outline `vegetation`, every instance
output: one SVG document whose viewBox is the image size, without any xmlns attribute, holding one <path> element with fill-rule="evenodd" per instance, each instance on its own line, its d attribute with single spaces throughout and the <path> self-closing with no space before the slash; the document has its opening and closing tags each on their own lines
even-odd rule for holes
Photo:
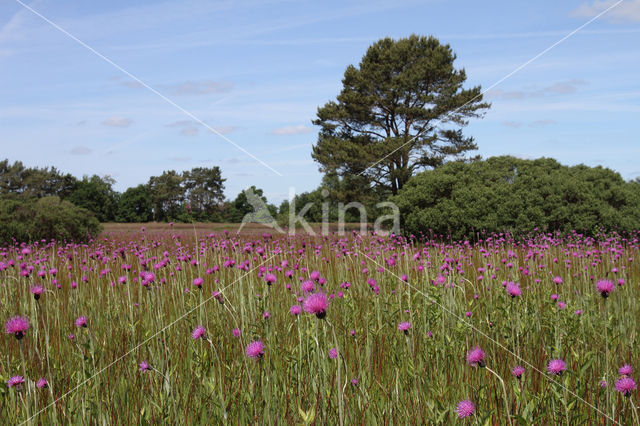
<svg viewBox="0 0 640 426">
<path fill-rule="evenodd" d="M 593 236 L 599 229 L 614 230 L 629 230 L 640 229 L 640 185 L 624 181 L 618 173 L 602 167 L 564 166 L 552 159 L 525 160 L 507 156 L 491 158 L 485 161 L 463 162 L 452 162 L 433 170 L 424 172 L 412 178 L 393 200 L 401 210 L 404 231 L 418 235 L 430 232 L 456 239 L 465 237 L 474 238 L 479 232 L 528 231 L 539 229 L 566 233 L 576 229 Z"/>
<path fill-rule="evenodd" d="M 100 223 L 90 211 L 54 196 L 41 197 L 43 198 L 25 200 L 17 198 L 11 199 L 0 199 L 0 243 L 38 241 L 36 240 L 81 241 L 88 240 L 93 236 L 97 236 L 101 229 Z"/>
<path fill-rule="evenodd" d="M 465 90 L 466 72 L 453 66 L 456 56 L 448 45 L 441 45 L 436 38 L 413 35 L 399 40 L 385 38 L 370 46 L 358 67 L 350 65 L 345 71 L 342 90 L 335 100 L 318 109 L 317 118 L 313 123 L 322 127 L 311 156 L 321 165 L 322 171 L 345 176 L 364 176 L 372 186 L 396 195 L 414 173 L 427 167 L 437 167 L 447 160 L 459 158 L 468 151 L 477 149 L 472 137 L 465 137 L 460 129 L 467 124 L 469 118 L 480 117 L 490 104 L 483 103 L 480 85 Z"/>
<path fill-rule="evenodd" d="M 154 224 L 154 231 L 109 235 L 85 245 L 17 244 L 0 251 L 0 317 L 8 331 L 0 336 L 3 352 L 0 393 L 0 417 L 8 424 L 205 424 L 380 424 L 489 424 L 637 425 L 634 409 L 640 397 L 635 385 L 640 359 L 637 349 L 640 306 L 636 302 L 640 280 L 638 233 L 587 238 L 576 233 L 566 240 L 542 233 L 521 243 L 499 234 L 479 244 L 426 242 L 367 235 L 315 237 L 201 232 L 195 240 L 192 230 Z M 311 297 L 326 293 L 326 303 Z"/>
</svg>

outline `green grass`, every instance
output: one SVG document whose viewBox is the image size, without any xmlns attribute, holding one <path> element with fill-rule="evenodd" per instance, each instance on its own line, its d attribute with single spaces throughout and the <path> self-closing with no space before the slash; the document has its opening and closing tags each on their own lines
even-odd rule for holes
<svg viewBox="0 0 640 426">
<path fill-rule="evenodd" d="M 159 422 L 185 424 L 309 423 L 326 424 L 441 424 L 477 422 L 483 424 L 614 424 L 636 424 L 631 404 L 638 402 L 637 390 L 627 399 L 613 389 L 619 367 L 626 362 L 640 369 L 637 350 L 640 313 L 637 303 L 639 273 L 637 244 L 588 246 L 584 241 L 514 247 L 511 243 L 471 246 L 423 246 L 398 244 L 378 237 L 275 237 L 265 241 L 257 234 L 206 237 L 200 234 L 197 247 L 187 232 L 178 240 L 167 229 L 150 232 L 113 234 L 85 246 L 32 247 L 27 259 L 18 260 L 18 250 L 9 250 L 2 261 L 15 260 L 16 266 L 0 272 L 0 312 L 4 320 L 16 315 L 28 316 L 32 325 L 21 342 L 4 333 L 0 379 L 26 374 L 28 382 L 20 391 L 0 385 L 0 416 L 7 425 L 27 421 L 42 424 L 155 424 Z M 323 290 L 330 294 L 345 293 L 331 301 L 325 321 L 303 312 L 298 318 L 288 312 L 301 292 L 298 278 L 316 269 L 326 280 Z M 466 364 L 467 351 L 478 344 L 487 353 L 487 366 L 504 381 L 505 396 L 499 378 L 486 369 Z M 143 268 L 133 250 L 142 253 L 157 278 L 149 290 L 133 280 Z M 595 290 L 596 279 L 626 279 L 605 301 Z M 278 281 L 269 288 L 258 274 L 260 266 L 279 266 L 285 259 L 290 265 L 275 273 Z M 462 399 L 472 399 L 477 411 L 471 419 L 457 420 L 456 405 Z M 263 359 L 249 359 L 243 351 L 251 340 L 261 340 L 267 345 Z M 567 362 L 567 372 L 560 377 L 546 374 L 546 363 L 556 357 Z M 456 259 L 444 285 L 433 286 L 445 258 Z M 520 282 L 523 296 L 513 299 L 506 294 L 502 281 Z M 228 258 L 250 261 L 249 271 L 222 266 Z M 48 291 L 36 302 L 29 292 L 29 285 L 42 282 Z M 200 323 L 206 328 L 209 341 L 193 340 L 189 334 Z M 38 279 L 37 270 L 56 267 L 60 290 L 55 287 L 50 274 Z M 36 267 L 29 278 L 19 276 L 21 261 Z M 284 272 L 296 264 L 309 270 L 286 278 Z M 73 321 L 82 314 L 88 318 L 88 328 L 76 328 Z M 526 368 L 521 381 L 510 373 L 515 364 Z M 35 389 L 35 383 L 41 376 L 49 380 L 50 389 Z M 402 320 L 412 323 L 407 336 L 396 328 Z M 136 366 L 145 359 L 154 369 L 142 374 Z M 191 284 L 196 276 L 206 279 L 201 292 Z M 171 263 L 154 271 L 167 250 Z M 366 280 L 374 278 L 381 291 L 376 296 Z M 223 305 L 210 296 L 215 289 L 223 291 Z M 568 306 L 561 310 L 551 298 L 553 292 Z M 512 269 L 505 266 L 508 250 L 513 250 Z M 327 357 L 332 347 L 338 347 L 338 360 Z M 388 267 L 386 260 L 394 255 L 397 264 Z M 552 277 L 561 276 L 565 281 L 558 287 Z M 236 327 L 243 331 L 238 339 L 231 334 Z M 127 276 L 127 284 L 116 283 L 121 275 Z M 122 271 L 122 264 L 132 264 L 132 271 Z M 341 282 L 352 283 L 349 289 L 340 289 Z M 256 247 L 265 247 L 264 255 L 256 254 Z M 251 254 L 242 249 L 253 242 Z M 216 264 L 221 270 L 205 274 Z M 126 247 L 123 257 L 115 250 Z M 398 277 L 408 274 L 408 284 Z M 458 261 L 464 274 L 455 271 Z M 599 386 L 604 377 L 609 386 Z M 528 266 L 529 276 L 520 271 Z"/>
</svg>

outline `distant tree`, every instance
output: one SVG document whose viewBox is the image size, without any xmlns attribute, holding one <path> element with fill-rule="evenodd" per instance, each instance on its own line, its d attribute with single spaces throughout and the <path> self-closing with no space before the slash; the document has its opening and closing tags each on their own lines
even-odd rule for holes
<svg viewBox="0 0 640 426">
<path fill-rule="evenodd" d="M 198 220 L 213 220 L 220 211 L 221 204 L 224 200 L 224 180 L 222 177 L 220 168 L 216 166 L 217 167 L 207 168 L 198 167 L 182 173 L 182 183 L 185 193 L 185 200 L 189 207 L 194 218 Z"/>
<path fill-rule="evenodd" d="M 454 238 L 473 237 L 479 232 L 531 231 L 537 228 L 542 230 L 568 232 L 574 229 L 591 235 L 600 230 L 631 230 L 640 228 L 640 198 L 635 183 L 625 182 L 617 172 L 601 167 L 565 166 L 552 159 L 524 160 L 506 156 L 468 163 L 460 162 L 450 162 L 435 170 L 426 171 L 412 178 L 393 200 L 400 209 L 405 233 L 428 234 L 430 230 L 440 235 L 449 235 Z"/>
<path fill-rule="evenodd" d="M 264 195 L 263 190 L 252 186 L 251 187 L 239 193 L 237 197 L 231 202 L 229 213 L 229 221 L 235 223 L 242 222 L 246 215 L 252 215 L 252 220 L 260 222 L 269 221 L 268 219 L 277 215 L 277 209 L 274 205 L 268 204 L 267 199 Z"/>
<path fill-rule="evenodd" d="M 0 196 L 4 196 L 9 195 L 24 198 L 39 198 L 49 196 L 57 196 L 64 199 L 70 195 L 75 189 L 77 182 L 76 178 L 69 174 L 63 174 L 54 167 L 48 168 L 26 168 L 21 162 L 17 161 L 11 164 L 6 159 L 0 162 Z"/>
<path fill-rule="evenodd" d="M 148 186 L 142 184 L 135 187 L 128 188 L 120 197 L 116 215 L 116 221 L 121 222 L 147 222 L 153 219 L 153 209 L 152 194 Z"/>
<path fill-rule="evenodd" d="M 317 110 L 317 119 L 312 122 L 321 127 L 317 143 L 313 148 L 312 157 L 320 164 L 322 172 L 334 172 L 343 177 L 361 175 L 365 177 L 368 184 L 395 195 L 416 171 L 441 165 L 445 160 L 461 158 L 467 151 L 477 149 L 472 137 L 465 137 L 460 129 L 468 123 L 469 118 L 480 117 L 490 104 L 483 103 L 480 85 L 466 90 L 462 86 L 466 79 L 465 70 L 453 67 L 456 56 L 448 45 L 441 45 L 436 38 L 413 35 L 399 40 L 385 38 L 370 46 L 358 67 L 350 65 L 344 73 L 343 88 L 336 101 L 329 102 Z"/>
<path fill-rule="evenodd" d="M 180 215 L 184 207 L 182 204 L 185 198 L 185 191 L 182 185 L 183 177 L 173 170 L 163 172 L 159 177 L 153 176 L 149 179 L 148 187 L 151 193 L 153 206 L 153 219 L 156 221 L 162 221 L 174 219 Z"/>
<path fill-rule="evenodd" d="M 4 243 L 21 242 L 29 242 L 42 239 L 54 239 L 60 241 L 86 241 L 92 237 L 96 237 L 102 228 L 92 212 L 56 197 L 43 197 L 38 199 L 6 199 L 0 200 L 0 242 Z"/>
<path fill-rule="evenodd" d="M 119 195 L 112 187 L 116 180 L 108 176 L 102 177 L 94 175 L 90 177 L 84 176 L 82 180 L 78 181 L 74 190 L 67 199 L 79 207 L 82 207 L 94 213 L 97 219 L 101 222 L 107 222 L 114 221 L 117 209 Z"/>
</svg>

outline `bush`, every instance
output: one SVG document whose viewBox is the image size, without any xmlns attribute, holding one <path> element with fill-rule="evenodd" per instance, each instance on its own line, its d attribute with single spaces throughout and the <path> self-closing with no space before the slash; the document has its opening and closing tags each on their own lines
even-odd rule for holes
<svg viewBox="0 0 640 426">
<path fill-rule="evenodd" d="M 417 235 L 432 232 L 454 238 L 473 237 L 479 232 L 528 231 L 538 228 L 542 230 L 568 232 L 574 229 L 590 234 L 603 230 L 631 230 L 640 228 L 640 185 L 624 181 L 619 174 L 609 169 L 598 167 L 593 168 L 582 165 L 571 167 L 565 166 L 552 159 L 524 160 L 505 156 L 467 163 L 461 162 L 451 162 L 439 168 L 421 173 L 412 178 L 393 200 L 400 208 L 404 232 Z"/>
<path fill-rule="evenodd" d="M 14 241 L 27 242 L 43 239 L 55 239 L 61 241 L 82 241 L 98 234 L 102 226 L 91 212 L 83 208 L 78 207 L 67 201 L 61 201 L 58 197 L 52 196 L 34 200 L 0 199 L 0 243 L 10 243 Z"/>
</svg>

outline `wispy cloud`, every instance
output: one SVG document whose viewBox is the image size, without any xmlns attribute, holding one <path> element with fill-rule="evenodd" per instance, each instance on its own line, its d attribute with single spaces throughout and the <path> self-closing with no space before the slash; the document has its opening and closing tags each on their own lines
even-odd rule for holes
<svg viewBox="0 0 640 426">
<path fill-rule="evenodd" d="M 533 98 L 546 96 L 565 95 L 576 93 L 580 87 L 589 84 L 585 81 L 580 79 L 573 79 L 571 80 L 558 82 L 550 85 L 539 88 L 535 86 L 529 88 L 525 88 L 521 90 L 511 91 L 504 90 L 497 88 L 488 91 L 486 95 L 491 98 L 497 98 L 511 100 L 516 100 L 528 98 Z"/>
<path fill-rule="evenodd" d="M 133 122 L 130 118 L 116 116 L 117 117 L 111 117 L 103 121 L 102 124 L 112 127 L 122 127 L 120 128 L 129 127 Z"/>
<path fill-rule="evenodd" d="M 191 161 L 191 157 L 187 156 L 177 156 L 175 157 L 170 157 L 169 160 L 173 162 L 177 162 L 184 163 Z"/>
<path fill-rule="evenodd" d="M 529 124 L 529 127 L 545 127 L 545 126 L 557 124 L 558 123 L 554 120 L 550 119 L 541 119 L 543 120 L 538 120 L 534 121 Z"/>
<path fill-rule="evenodd" d="M 602 17 L 609 22 L 619 24 L 631 22 L 640 22 L 640 0 L 627 0 L 616 6 Z M 618 0 L 597 0 L 584 3 L 570 12 L 570 17 L 585 18 L 592 18 L 615 4 Z"/>
<path fill-rule="evenodd" d="M 192 120 L 179 120 L 166 124 L 165 127 L 174 128 L 179 128 L 182 135 L 187 136 L 195 136 L 199 134 L 199 131 L 202 126 L 202 124 Z M 238 128 L 235 126 L 210 126 L 220 134 L 224 135 L 233 132 Z M 210 133 L 216 133 L 210 130 L 209 130 Z"/>
<path fill-rule="evenodd" d="M 89 155 L 92 151 L 91 149 L 85 146 L 76 146 L 71 150 L 71 154 L 74 155 Z"/>
<path fill-rule="evenodd" d="M 185 95 L 201 95 L 227 93 L 232 89 L 232 83 L 228 81 L 215 81 L 209 80 L 191 81 L 191 80 L 176 84 L 162 86 L 166 89 L 173 95 L 181 96 Z"/>
<path fill-rule="evenodd" d="M 313 131 L 313 129 L 304 125 L 297 125 L 293 126 L 286 126 L 272 130 L 272 134 L 279 135 L 291 135 L 309 133 Z"/>
<path fill-rule="evenodd" d="M 514 128 L 518 128 L 522 126 L 522 124 L 521 122 L 513 121 L 503 121 L 501 124 L 506 127 Z"/>
</svg>

